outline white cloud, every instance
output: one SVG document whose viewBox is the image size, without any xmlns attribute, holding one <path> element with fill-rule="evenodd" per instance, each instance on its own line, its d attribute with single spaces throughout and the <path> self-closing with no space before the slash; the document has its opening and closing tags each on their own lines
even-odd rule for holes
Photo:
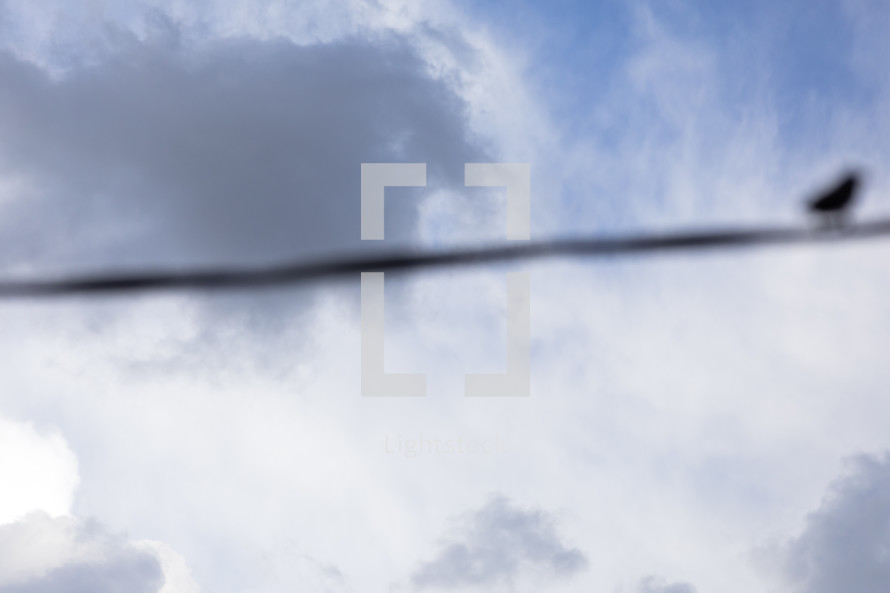
<svg viewBox="0 0 890 593">
<path fill-rule="evenodd" d="M 41 510 L 53 515 L 60 515 L 69 512 L 78 483 L 77 459 L 61 435 L 55 431 L 38 432 L 32 424 L 13 421 L 0 416 L 0 525 L 14 521 L 35 510 Z"/>
<path fill-rule="evenodd" d="M 131 541 L 122 536 L 109 534 L 99 522 L 79 520 L 69 514 L 79 481 L 77 460 L 64 438 L 56 430 L 42 436 L 29 424 L 16 422 L 0 417 L 0 555 L 0 593 L 111 593 L 115 592 L 176 593 L 197 593 L 199 589 L 192 579 L 186 561 L 163 542 Z"/>
<path fill-rule="evenodd" d="M 4 593 L 158 593 L 164 583 L 164 575 L 158 558 L 151 552 L 140 550 L 121 538 L 108 535 L 96 523 L 83 523 L 68 517 L 52 518 L 44 513 L 34 513 L 15 523 L 0 526 L 0 590 Z"/>
</svg>

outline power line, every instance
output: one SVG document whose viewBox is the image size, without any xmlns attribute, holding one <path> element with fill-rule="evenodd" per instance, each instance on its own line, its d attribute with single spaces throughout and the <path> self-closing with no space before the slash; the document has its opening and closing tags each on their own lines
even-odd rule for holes
<svg viewBox="0 0 890 593">
<path fill-rule="evenodd" d="M 53 297 L 181 290 L 217 290 L 294 284 L 350 277 L 359 272 L 407 272 L 424 269 L 537 259 L 560 256 L 579 257 L 599 257 L 659 252 L 692 251 L 788 244 L 820 243 L 890 237 L 890 218 L 839 227 L 826 227 L 815 230 L 803 228 L 765 228 L 722 230 L 709 230 L 661 234 L 649 234 L 612 238 L 574 238 L 458 250 L 411 253 L 399 252 L 374 256 L 344 257 L 318 261 L 298 262 L 266 267 L 227 267 L 184 270 L 134 271 L 33 280 L 0 280 L 0 298 Z"/>
</svg>

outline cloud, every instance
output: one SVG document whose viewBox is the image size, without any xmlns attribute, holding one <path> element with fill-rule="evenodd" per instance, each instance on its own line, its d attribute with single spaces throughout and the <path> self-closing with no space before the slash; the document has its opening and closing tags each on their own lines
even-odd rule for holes
<svg viewBox="0 0 890 593">
<path fill-rule="evenodd" d="M 659 579 L 655 577 L 646 577 L 639 585 L 637 589 L 637 593 L 696 593 L 696 589 L 687 583 L 679 583 L 667 584 L 663 579 Z"/>
<path fill-rule="evenodd" d="M 332 253 L 386 248 L 417 241 L 424 202 L 444 191 L 463 187 L 463 163 L 492 160 L 468 122 L 467 105 L 446 77 L 433 73 L 429 61 L 408 37 L 392 32 L 301 46 L 283 38 L 230 37 L 191 42 L 173 19 L 158 14 L 155 30 L 143 37 L 113 29 L 89 60 L 76 60 L 59 76 L 9 52 L 0 52 L 0 270 L 64 275 L 75 271 L 166 266 L 265 264 Z M 209 364 L 218 343 L 247 342 L 259 336 L 267 345 L 286 328 L 303 322 L 325 288 L 229 293 L 195 301 L 194 318 L 202 330 L 174 352 L 175 368 L 189 370 Z M 361 162 L 427 162 L 427 188 L 396 188 L 386 191 L 386 242 L 360 241 L 360 166 Z M 485 220 L 487 209 L 474 207 L 466 218 Z M 262 364 L 278 368 L 277 361 L 264 357 Z M 116 316 L 102 316 L 105 330 Z M 293 350 L 293 346 L 281 343 L 274 348 Z"/>
<path fill-rule="evenodd" d="M 539 570 L 552 578 L 570 577 L 586 568 L 589 561 L 579 549 L 566 547 L 557 534 L 554 517 L 545 510 L 527 510 L 515 507 L 506 497 L 498 496 L 478 510 L 464 515 L 456 533 L 443 542 L 441 549 L 433 560 L 424 563 L 412 574 L 412 582 L 417 589 L 455 589 L 467 586 L 484 586 L 510 583 L 529 568 Z"/>
<path fill-rule="evenodd" d="M 195 593 L 199 590 L 184 559 L 162 541 L 131 541 L 122 536 L 109 534 L 98 521 L 83 521 L 69 515 L 79 480 L 77 459 L 63 436 L 56 431 L 39 432 L 31 425 L 0 418 L 0 559 L 0 593 L 103 593 L 122 592 Z"/>
<path fill-rule="evenodd" d="M 215 324 L 180 318 L 166 300 L 130 309 L 117 331 L 66 339 L 61 309 L 5 310 L 3 392 L 17 414 L 61 425 L 82 459 L 83 482 L 77 510 L 139 533 L 154 533 L 184 551 L 203 585 L 212 590 L 291 590 L 303 572 L 292 559 L 302 553 L 341 568 L 350 581 L 379 587 L 396 575 L 411 575 L 418 542 L 432 541 L 436 520 L 474 506 L 486 491 L 531 497 L 543 507 L 573 509 L 572 539 L 597 566 L 560 586 L 607 591 L 649 573 L 683 576 L 705 591 L 753 591 L 742 551 L 808 496 L 835 454 L 886 441 L 884 338 L 874 328 L 886 327 L 885 254 L 831 248 L 813 253 L 664 259 L 616 264 L 548 264 L 533 275 L 534 397 L 527 401 L 477 402 L 461 398 L 463 373 L 503 370 L 471 367 L 503 353 L 503 327 L 489 331 L 477 319 L 503 320 L 500 309 L 484 309 L 454 280 L 444 290 L 431 279 L 415 310 L 446 301 L 455 313 L 428 322 L 417 334 L 386 330 L 389 371 L 429 371 L 430 398 L 410 402 L 368 401 L 358 396 L 358 329 L 334 306 L 295 333 L 294 343 L 310 343 L 312 352 L 244 343 L 234 331 L 215 343 L 227 362 L 242 354 L 286 361 L 295 371 L 281 380 L 266 371 L 251 376 L 232 363 L 217 375 L 176 347 L 178 337 Z M 25 62 L 15 65 L 36 92 L 6 105 L 53 116 L 52 102 L 78 88 L 92 88 L 83 96 L 107 98 L 141 81 L 137 96 L 116 104 L 135 117 L 114 116 L 116 102 L 104 100 L 105 110 L 80 108 L 83 147 L 67 138 L 76 117 L 37 127 L 10 137 L 41 151 L 9 154 L 8 183 L 19 190 L 5 202 L 7 265 L 58 267 L 165 259 L 264 258 L 295 248 L 335 248 L 345 243 L 291 245 L 281 231 L 293 205 L 258 193 L 257 211 L 235 217 L 225 199 L 219 217 L 234 229 L 232 244 L 211 226 L 216 202 L 197 189 L 216 189 L 212 177 L 167 174 L 195 142 L 194 155 L 222 163 L 224 196 L 241 165 L 222 148 L 250 158 L 214 102 L 191 100 L 191 96 L 232 98 L 212 72 L 233 73 L 239 95 L 259 102 L 260 107 L 224 110 L 233 119 L 276 115 L 275 103 L 250 85 L 273 92 L 299 82 L 287 76 L 262 76 L 263 68 L 315 59 L 319 67 L 293 70 L 336 78 L 343 64 L 344 98 L 363 90 L 350 63 L 367 57 L 374 72 L 427 76 L 410 46 L 377 45 L 366 39 L 312 46 L 234 38 L 197 48 L 165 38 L 120 43 L 98 63 L 53 80 Z M 769 109 L 755 106 L 744 117 L 724 107 L 722 79 L 746 80 L 718 56 L 703 56 L 702 42 L 684 44 L 685 35 L 657 31 L 632 62 L 638 69 L 608 85 L 586 70 L 583 74 L 611 93 L 602 104 L 579 92 L 577 100 L 596 110 L 605 135 L 565 114 L 577 136 L 593 138 L 587 151 L 555 146 L 551 162 L 575 182 L 578 206 L 567 223 L 618 232 L 614 224 L 773 220 L 778 211 L 799 215 L 797 200 L 786 209 L 773 196 L 794 196 L 815 178 L 807 160 L 774 141 Z M 512 451 L 501 458 L 428 459 L 409 466 L 383 452 L 384 433 L 504 435 Z M 511 566 L 553 574 L 552 563 L 531 561 L 511 546 L 505 560 L 492 552 L 480 566 L 448 554 L 450 549 L 475 551 L 472 515 L 425 567 L 492 573 L 509 585 Z M 163 151 L 152 147 L 127 178 L 134 140 L 113 128 L 94 127 L 89 117 L 176 140 Z M 389 193 L 388 237 L 410 235 L 415 195 Z M 127 374 L 132 359 L 184 361 L 201 381 L 186 381 L 158 366 Z M 536 225 L 558 208 L 562 191 L 538 184 L 533 204 Z M 153 114 L 172 98 L 184 131 L 169 130 Z M 371 131 L 374 147 L 386 155 L 399 153 L 390 134 Z M 268 237 L 252 232 L 251 219 L 273 208 Z M 481 119 L 504 117 L 510 105 L 493 100 Z M 71 180 L 76 201 L 94 212 L 67 206 L 64 180 Z M 59 231 L 54 243 L 20 231 L 45 228 Z M 436 340 L 455 362 L 422 354 Z M 428 76 L 418 86 L 451 93 L 450 86 Z M 536 182 L 549 173 L 541 160 L 530 159 Z M 510 138 L 527 136 L 527 127 L 516 117 Z M 102 155 L 95 140 L 123 138 Z M 826 159 L 825 172 L 831 174 L 842 145 Z M 379 92 L 381 106 L 405 97 Z M 462 126 L 460 100 L 448 120 Z M 221 125 L 226 143 L 206 140 Z M 463 127 L 454 137 L 473 147 Z M 338 131 L 337 142 L 350 144 L 352 136 Z M 311 116 L 326 119 L 325 102 Z M 560 67 L 548 51 L 546 69 Z M 153 83 L 181 77 L 182 85 Z M 871 126 L 876 109 L 861 114 Z"/>
<path fill-rule="evenodd" d="M 77 460 L 63 437 L 56 432 L 40 433 L 32 425 L 6 419 L 0 416 L 0 502 L 0 525 L 16 520 L 34 510 L 41 510 L 54 514 L 61 514 L 69 511 L 78 482 L 78 471 Z"/>
<path fill-rule="evenodd" d="M 820 508 L 808 516 L 802 534 L 772 553 L 777 553 L 780 570 L 792 593 L 839 593 L 853 591 L 860 593 L 879 593 L 885 591 L 890 580 L 890 453 L 879 457 L 860 455 L 850 460 L 850 472 L 835 482 Z M 769 550 L 762 550 L 761 554 L 768 554 Z"/>
<path fill-rule="evenodd" d="M 404 39 L 394 36 L 378 44 L 357 40 L 302 47 L 286 41 L 226 40 L 191 48 L 180 42 L 175 32 L 141 41 L 123 35 L 96 65 L 76 69 L 59 80 L 8 53 L 0 55 L 0 172 L 29 188 L 4 204 L 0 243 L 5 263 L 114 265 L 180 262 L 268 261 L 331 249 L 360 246 L 358 205 L 360 162 L 429 162 L 430 184 L 463 184 L 463 162 L 478 160 L 482 153 L 467 136 L 462 102 L 445 84 L 429 75 L 425 63 Z M 395 192 L 387 211 L 387 238 L 411 239 L 423 189 L 412 194 Z"/>
<path fill-rule="evenodd" d="M 6 593 L 158 593 L 165 581 L 160 559 L 150 551 L 136 546 L 121 536 L 108 535 L 98 524 L 81 522 L 69 517 L 52 518 L 44 513 L 35 513 L 16 523 L 0 526 L 0 591 Z"/>
</svg>

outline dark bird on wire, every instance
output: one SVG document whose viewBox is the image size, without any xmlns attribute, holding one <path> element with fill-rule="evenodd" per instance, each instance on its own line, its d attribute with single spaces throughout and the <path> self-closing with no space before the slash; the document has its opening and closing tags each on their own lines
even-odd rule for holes
<svg viewBox="0 0 890 593">
<path fill-rule="evenodd" d="M 819 194 L 810 201 L 809 206 L 810 211 L 821 218 L 827 227 L 840 228 L 844 225 L 846 217 L 855 199 L 857 190 L 861 183 L 859 174 L 855 172 L 849 172 L 836 184 Z"/>
</svg>

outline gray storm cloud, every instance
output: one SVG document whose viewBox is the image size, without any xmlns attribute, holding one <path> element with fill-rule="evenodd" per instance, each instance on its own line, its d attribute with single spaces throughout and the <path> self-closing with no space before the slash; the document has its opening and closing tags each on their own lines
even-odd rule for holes
<svg viewBox="0 0 890 593">
<path fill-rule="evenodd" d="M 121 33 L 94 63 L 78 65 L 58 79 L 9 53 L 0 53 L 0 177 L 16 187 L 0 206 L 0 264 L 57 268 L 137 264 L 272 261 L 360 245 L 360 163 L 365 162 L 428 162 L 429 185 L 463 186 L 463 163 L 479 160 L 483 153 L 467 129 L 464 104 L 446 83 L 430 75 L 428 66 L 407 41 L 395 35 L 374 42 L 355 40 L 303 47 L 287 41 L 223 40 L 198 46 L 182 43 L 175 29 L 142 42 Z M 387 208 L 387 240 L 412 238 L 421 190 L 393 190 Z"/>
<path fill-rule="evenodd" d="M 552 578 L 570 577 L 588 566 L 588 559 L 580 550 L 565 546 L 557 532 L 554 517 L 545 510 L 519 508 L 506 498 L 499 495 L 484 506 L 463 516 L 457 531 L 442 543 L 441 548 L 435 558 L 420 565 L 412 576 L 412 583 L 418 589 L 456 589 L 469 586 L 487 586 L 511 582 L 530 569 Z"/>
<path fill-rule="evenodd" d="M 479 138 L 468 127 L 466 105 L 449 83 L 432 75 L 430 66 L 405 37 L 394 34 L 302 46 L 286 40 L 225 39 L 187 44 L 174 24 L 166 22 L 144 41 L 122 32 L 111 35 L 106 48 L 90 61 L 79 60 L 61 76 L 53 75 L 9 52 L 0 52 L 0 269 L 62 275 L 78 271 L 167 266 L 269 264 L 327 253 L 394 247 L 417 239 L 420 202 L 437 190 L 463 187 L 463 163 L 489 160 Z M 271 336 L 307 310 L 317 291 L 259 291 L 201 301 L 208 341 L 221 319 L 246 336 Z M 360 241 L 360 178 L 362 162 L 427 162 L 427 188 L 394 188 L 386 192 L 386 241 Z"/>
</svg>

